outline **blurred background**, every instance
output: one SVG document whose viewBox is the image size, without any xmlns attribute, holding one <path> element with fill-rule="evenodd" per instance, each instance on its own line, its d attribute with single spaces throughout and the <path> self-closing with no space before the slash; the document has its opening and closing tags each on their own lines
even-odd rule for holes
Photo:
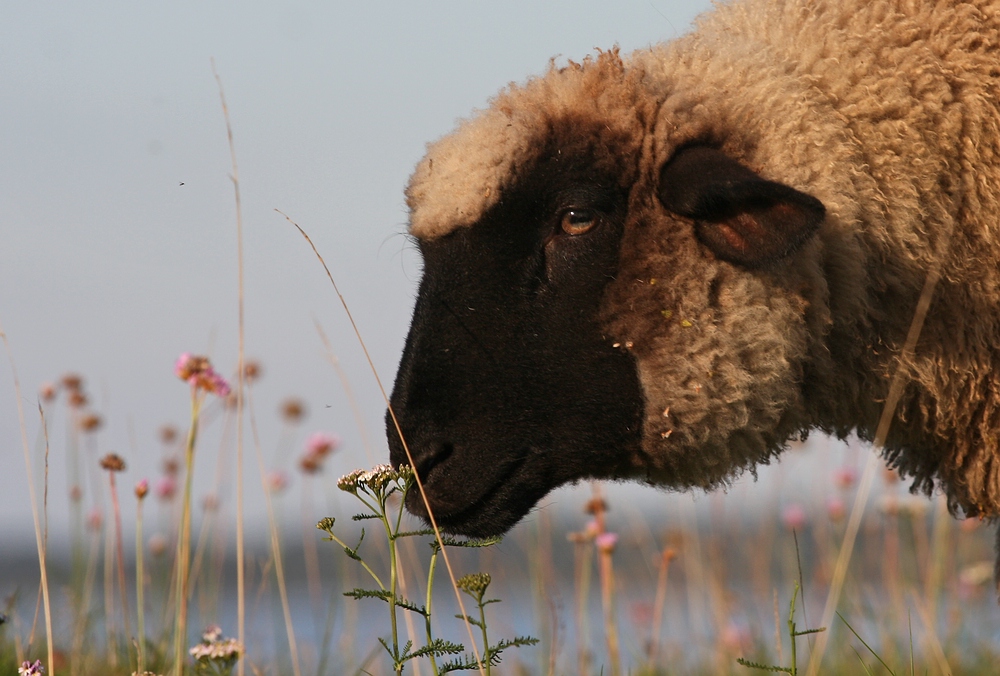
<svg viewBox="0 0 1000 676">
<path fill-rule="evenodd" d="M 158 431 L 165 423 L 185 432 L 189 405 L 187 388 L 173 376 L 173 362 L 182 351 L 209 355 L 220 372 L 231 376 L 237 363 L 237 279 L 236 222 L 229 150 L 212 60 L 225 88 L 235 140 L 243 205 L 245 248 L 246 355 L 262 366 L 253 399 L 267 466 L 291 472 L 306 435 L 314 431 L 337 433 L 344 443 L 326 473 L 342 473 L 386 458 L 382 418 L 385 405 L 332 287 L 304 239 L 274 209 L 280 209 L 305 228 L 325 258 L 356 319 L 386 388 L 390 387 L 411 313 L 421 262 L 406 238 L 405 182 L 427 143 L 441 136 L 508 83 L 545 72 L 550 59 L 577 59 L 617 44 L 626 52 L 681 34 L 708 0 L 638 0 L 630 2 L 391 3 L 321 2 L 23 3 L 6 8 L 0 27 L 0 103 L 5 123 L 0 135 L 0 319 L 20 381 L 29 445 L 39 450 L 38 390 L 72 372 L 84 378 L 88 406 L 102 421 L 88 441 L 91 465 L 101 453 L 118 452 L 128 463 L 122 482 L 159 476 L 163 457 Z M 6 471 L 0 473 L 0 541 L 18 541 L 33 532 L 11 368 L 0 368 L 0 436 Z M 65 408 L 50 407 L 49 532 L 56 543 L 67 534 Z M 320 324 L 356 395 L 370 442 L 368 451 L 316 325 Z M 288 397 L 302 401 L 306 414 L 297 426 L 285 427 L 278 409 Z M 207 439 L 198 462 L 212 463 Z M 247 515 L 261 516 L 259 500 L 253 500 Z"/>
</svg>

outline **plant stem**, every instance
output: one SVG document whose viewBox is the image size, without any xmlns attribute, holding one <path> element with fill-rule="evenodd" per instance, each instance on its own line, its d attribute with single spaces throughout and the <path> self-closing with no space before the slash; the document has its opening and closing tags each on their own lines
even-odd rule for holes
<svg viewBox="0 0 1000 676">
<path fill-rule="evenodd" d="M 126 651 L 128 651 L 128 644 L 131 634 L 127 598 L 126 581 L 124 561 L 124 552 L 122 534 L 120 504 L 118 498 L 114 471 L 109 471 L 110 487 L 115 523 L 116 554 L 118 571 L 118 580 L 121 593 L 123 616 L 123 626 L 126 644 Z"/>
<path fill-rule="evenodd" d="M 424 617 L 426 629 L 427 645 L 430 646 L 433 642 L 431 619 L 433 582 L 438 550 L 437 548 L 433 548 L 429 564 L 425 606 L 426 613 Z M 438 676 L 439 673 L 435 657 L 433 653 L 429 653 L 433 674 Z"/>
<path fill-rule="evenodd" d="M 137 605 L 138 634 L 137 641 L 137 672 L 141 675 L 145 670 L 144 651 L 145 635 L 144 612 L 144 576 L 142 510 L 143 498 L 138 498 L 136 529 L 136 583 Z"/>
<path fill-rule="evenodd" d="M 181 524 L 178 535 L 176 568 L 177 572 L 176 584 L 175 609 L 174 674 L 178 676 L 183 675 L 184 651 L 187 635 L 188 578 L 191 510 L 191 494 L 193 475 L 193 463 L 200 409 L 200 399 L 194 386 L 192 386 L 191 397 L 191 425 L 188 433 L 185 452 L 185 485 L 182 504 Z"/>
</svg>

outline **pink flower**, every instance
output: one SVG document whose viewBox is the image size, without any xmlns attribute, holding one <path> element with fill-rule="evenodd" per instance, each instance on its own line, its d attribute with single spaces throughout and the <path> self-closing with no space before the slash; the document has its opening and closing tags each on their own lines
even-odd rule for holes
<svg viewBox="0 0 1000 676">
<path fill-rule="evenodd" d="M 826 505 L 827 514 L 830 520 L 836 522 L 841 522 L 846 515 L 846 506 L 844 502 L 840 497 L 835 496 L 828 499 Z"/>
<path fill-rule="evenodd" d="M 179 378 L 188 382 L 192 387 L 224 397 L 229 395 L 231 388 L 227 381 L 213 369 L 207 357 L 193 355 L 189 353 L 182 353 L 175 363 L 175 373 Z"/>
<path fill-rule="evenodd" d="M 19 676 L 40 676 L 44 674 L 45 669 L 40 660 L 37 660 L 33 663 L 25 660 L 17 672 Z"/>
<path fill-rule="evenodd" d="M 618 534 L 611 532 L 605 532 L 596 536 L 595 543 L 599 550 L 604 553 L 610 553 L 614 551 L 618 540 Z"/>
<path fill-rule="evenodd" d="M 177 484 L 174 478 L 170 476 L 164 476 L 157 481 L 154 489 L 156 496 L 161 500 L 166 501 L 172 499 L 176 493 L 177 489 Z"/>
<path fill-rule="evenodd" d="M 806 513 L 802 506 L 796 503 L 787 506 L 782 513 L 782 521 L 786 528 L 793 530 L 798 530 L 803 528 L 806 524 L 807 520 Z"/>
<path fill-rule="evenodd" d="M 169 545 L 167 537 L 161 533 L 155 533 L 148 539 L 147 546 L 149 551 L 152 556 L 157 557 L 161 556 L 166 552 Z"/>
<path fill-rule="evenodd" d="M 843 490 L 848 489 L 854 485 L 858 478 L 857 469 L 851 466 L 845 465 L 834 471 L 833 476 L 834 485 Z"/>
<path fill-rule="evenodd" d="M 748 651 L 752 647 L 753 639 L 749 629 L 731 620 L 722 630 L 720 636 L 720 641 L 724 649 L 732 653 L 743 653 Z"/>
<path fill-rule="evenodd" d="M 328 455 L 339 447 L 341 440 L 338 436 L 321 432 L 315 432 L 307 438 L 305 445 L 308 454 L 322 458 Z"/>
<path fill-rule="evenodd" d="M 143 479 L 136 483 L 134 490 L 136 496 L 140 501 L 148 494 L 149 488 L 149 482 L 147 479 Z"/>
<path fill-rule="evenodd" d="M 280 493 L 288 486 L 289 480 L 288 475 L 284 472 L 280 470 L 271 470 L 266 477 L 266 481 L 268 490 L 273 493 Z"/>
<path fill-rule="evenodd" d="M 103 523 L 103 514 L 99 508 L 95 507 L 88 512 L 86 519 L 88 529 L 97 532 L 101 530 Z"/>
</svg>

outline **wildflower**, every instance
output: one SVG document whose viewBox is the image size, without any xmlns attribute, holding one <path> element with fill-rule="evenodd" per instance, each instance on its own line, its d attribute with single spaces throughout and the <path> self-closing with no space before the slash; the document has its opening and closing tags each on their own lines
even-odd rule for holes
<svg viewBox="0 0 1000 676">
<path fill-rule="evenodd" d="M 595 544 L 600 552 L 609 554 L 613 552 L 618 542 L 618 534 L 611 532 L 605 532 L 595 536 Z"/>
<path fill-rule="evenodd" d="M 173 477 L 169 476 L 163 476 L 156 483 L 154 490 L 158 498 L 163 501 L 167 501 L 173 498 L 177 490 L 177 484 Z"/>
<path fill-rule="evenodd" d="M 151 536 L 147 542 L 147 547 L 151 555 L 155 557 L 158 557 L 164 554 L 167 550 L 169 543 L 167 537 L 161 533 L 156 533 Z"/>
<path fill-rule="evenodd" d="M 82 408 L 86 406 L 88 402 L 86 395 L 79 391 L 74 390 L 70 392 L 68 400 L 69 405 L 73 408 Z"/>
<path fill-rule="evenodd" d="M 846 491 L 856 483 L 858 478 L 857 471 L 854 467 L 846 465 L 834 471 L 833 476 L 834 484 L 839 488 Z"/>
<path fill-rule="evenodd" d="M 584 511 L 588 514 L 594 514 L 606 512 L 608 511 L 608 504 L 602 498 L 592 498 L 585 504 Z"/>
<path fill-rule="evenodd" d="M 56 396 L 57 390 L 55 385 L 51 383 L 43 383 L 39 389 L 39 396 L 41 400 L 47 403 L 53 401 Z"/>
<path fill-rule="evenodd" d="M 98 414 L 90 413 L 83 416 L 79 419 L 78 424 L 81 430 L 87 432 L 96 431 L 102 424 L 102 419 Z"/>
<path fill-rule="evenodd" d="M 166 475 L 173 477 L 179 473 L 180 469 L 180 463 L 176 458 L 170 457 L 163 460 L 163 470 Z"/>
<path fill-rule="evenodd" d="M 272 470 L 267 474 L 266 479 L 267 487 L 270 492 L 276 494 L 281 492 L 288 486 L 289 480 L 288 475 L 284 472 L 280 470 Z"/>
<path fill-rule="evenodd" d="M 252 383 L 260 377 L 262 373 L 262 368 L 259 362 L 252 360 L 244 362 L 244 378 L 248 383 Z"/>
<path fill-rule="evenodd" d="M 732 653 L 744 653 L 753 647 L 753 638 L 748 628 L 739 624 L 734 621 L 730 621 L 722 630 L 720 637 L 720 642 L 725 650 Z"/>
<path fill-rule="evenodd" d="M 342 441 L 338 436 L 321 432 L 315 432 L 307 438 L 305 445 L 307 453 L 322 458 L 328 455 L 337 449 Z"/>
<path fill-rule="evenodd" d="M 83 384 L 82 376 L 72 373 L 68 373 L 61 377 L 61 384 L 67 391 L 77 391 L 81 389 Z"/>
<path fill-rule="evenodd" d="M 835 496 L 828 499 L 826 505 L 827 514 L 831 521 L 838 522 L 842 521 L 846 514 L 846 506 L 844 502 L 840 497 Z"/>
<path fill-rule="evenodd" d="M 204 512 L 213 512 L 219 509 L 219 501 L 217 496 L 213 494 L 208 494 L 203 497 L 201 505 Z"/>
<path fill-rule="evenodd" d="M 231 389 L 227 381 L 213 369 L 207 357 L 197 356 L 186 353 L 182 353 L 175 363 L 175 374 L 181 379 L 186 381 L 194 388 L 225 397 L 229 395 Z"/>
<path fill-rule="evenodd" d="M 900 477 L 897 471 L 893 468 L 885 467 L 883 470 L 883 482 L 887 485 L 891 485 L 900 481 Z"/>
<path fill-rule="evenodd" d="M 317 522 L 317 529 L 329 532 L 333 529 L 336 520 L 332 517 L 326 517 Z"/>
<path fill-rule="evenodd" d="M 39 676 L 45 673 L 45 669 L 40 660 L 37 660 L 33 663 L 28 661 L 24 661 L 18 671 L 18 676 Z"/>
<path fill-rule="evenodd" d="M 143 479 L 136 483 L 134 490 L 136 497 L 140 500 L 145 498 L 149 491 L 149 483 L 147 479 Z"/>
<path fill-rule="evenodd" d="M 788 505 L 783 511 L 781 518 L 785 527 L 791 530 L 797 530 L 802 528 L 806 525 L 807 519 L 806 513 L 802 506 L 796 503 Z"/>
<path fill-rule="evenodd" d="M 217 625 L 208 625 L 202 635 L 202 641 L 205 643 L 212 643 L 220 640 L 222 636 L 222 629 Z"/>
<path fill-rule="evenodd" d="M 487 573 L 480 572 L 466 575 L 455 581 L 458 588 L 474 595 L 480 595 L 484 592 L 491 582 L 491 576 Z"/>
<path fill-rule="evenodd" d="M 72 502 L 79 502 L 82 498 L 82 489 L 79 485 L 75 485 L 71 487 L 69 497 Z"/>
<path fill-rule="evenodd" d="M 86 521 L 88 529 L 97 532 L 101 530 L 103 523 L 103 515 L 99 508 L 95 507 L 87 514 Z"/>
<path fill-rule="evenodd" d="M 123 459 L 115 453 L 109 453 L 100 459 L 100 466 L 104 469 L 110 472 L 120 472 L 125 470 L 126 465 Z"/>
<path fill-rule="evenodd" d="M 306 416 L 306 408 L 304 403 L 299 399 L 293 397 L 285 400 L 281 405 L 280 412 L 285 421 L 292 424 L 300 422 Z"/>
<path fill-rule="evenodd" d="M 356 493 L 361 481 L 361 477 L 366 473 L 365 470 L 357 469 L 341 477 L 337 483 L 339 489 L 346 492 L 352 493 Z"/>
<path fill-rule="evenodd" d="M 597 521 L 592 518 L 585 526 L 582 535 L 587 539 L 593 539 L 601 533 L 601 528 Z"/>
<path fill-rule="evenodd" d="M 299 461 L 299 466 L 302 471 L 307 474 L 317 474 L 321 469 L 321 459 L 312 454 L 305 454 Z"/>
<path fill-rule="evenodd" d="M 167 424 L 162 426 L 159 431 L 160 438 L 163 443 L 169 445 L 176 441 L 178 434 L 177 428 L 172 425 Z"/>
<path fill-rule="evenodd" d="M 223 638 L 221 628 L 216 625 L 210 625 L 202 635 L 202 642 L 190 648 L 189 652 L 199 664 L 206 666 L 210 665 L 215 668 L 216 673 L 228 673 L 244 651 L 243 645 L 233 638 Z"/>
</svg>

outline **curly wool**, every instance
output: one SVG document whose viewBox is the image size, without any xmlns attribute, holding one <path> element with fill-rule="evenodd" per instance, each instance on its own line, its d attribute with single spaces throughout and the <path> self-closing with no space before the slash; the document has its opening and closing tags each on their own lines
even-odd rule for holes
<svg viewBox="0 0 1000 676">
<path fill-rule="evenodd" d="M 700 19 L 692 35 L 621 58 L 613 50 L 509 88 L 452 134 L 430 146 L 407 191 L 413 235 L 431 239 L 472 224 L 541 157 L 577 142 L 599 160 L 627 167 L 621 179 L 630 196 L 619 274 L 606 291 L 603 315 L 607 332 L 633 350 L 646 402 L 643 452 L 631 460 L 636 475 L 677 487 L 714 485 L 771 458 L 792 438 L 814 429 L 872 439 L 892 374 L 901 366 L 908 379 L 886 443 L 886 458 L 925 492 L 941 486 L 952 508 L 970 515 L 1000 515 L 1000 38 L 1000 0 L 749 0 L 720 7 Z M 828 214 L 816 238 L 776 266 L 752 271 L 716 259 L 696 239 L 690 222 L 665 210 L 656 198 L 660 169 L 679 148 L 695 143 L 713 145 L 762 175 L 822 200 Z M 900 356 L 925 280 L 939 261 L 941 277 L 913 356 L 900 363 Z"/>
</svg>

